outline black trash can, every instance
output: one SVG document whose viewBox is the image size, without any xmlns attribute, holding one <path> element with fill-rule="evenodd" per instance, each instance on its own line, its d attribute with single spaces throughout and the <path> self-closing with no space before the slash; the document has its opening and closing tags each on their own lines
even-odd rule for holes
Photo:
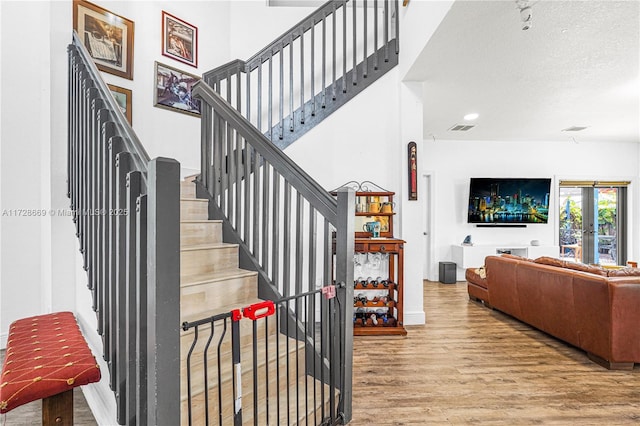
<svg viewBox="0 0 640 426">
<path fill-rule="evenodd" d="M 439 262 L 439 282 L 446 284 L 456 284 L 456 272 L 457 266 L 455 262 Z"/>
</svg>

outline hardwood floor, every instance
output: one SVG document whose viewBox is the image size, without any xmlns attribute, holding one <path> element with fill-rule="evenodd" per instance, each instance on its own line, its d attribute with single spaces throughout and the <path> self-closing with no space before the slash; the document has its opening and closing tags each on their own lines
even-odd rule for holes
<svg viewBox="0 0 640 426">
<path fill-rule="evenodd" d="M 355 337 L 354 344 L 353 402 L 353 425 L 496 424 L 514 425 L 539 424 L 587 425 L 602 424 L 638 424 L 640 420 L 640 369 L 637 365 L 633 371 L 609 371 L 590 361 L 584 352 L 501 313 L 469 301 L 465 283 L 449 284 L 425 281 L 424 294 L 427 325 L 407 327 L 408 337 Z"/>
<path fill-rule="evenodd" d="M 640 366 L 631 371 L 609 371 L 588 360 L 585 353 L 503 314 L 488 309 L 468 300 L 465 283 L 449 284 L 425 281 L 424 292 L 427 324 L 423 326 L 409 326 L 407 337 L 356 337 L 354 344 L 353 401 L 353 419 L 350 425 L 413 425 L 480 424 L 503 425 L 552 424 L 561 425 L 640 424 Z M 0 418 L 0 425 L 22 425 L 39 424 L 40 401 L 19 408 Z M 76 425 L 94 425 L 95 421 L 87 407 L 81 392 L 74 392 Z"/>
</svg>

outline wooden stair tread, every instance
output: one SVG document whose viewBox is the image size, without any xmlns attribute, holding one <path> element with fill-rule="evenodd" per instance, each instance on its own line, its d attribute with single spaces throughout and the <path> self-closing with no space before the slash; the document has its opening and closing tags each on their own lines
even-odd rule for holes
<svg viewBox="0 0 640 426">
<path fill-rule="evenodd" d="M 214 272 L 190 275 L 181 277 L 180 283 L 181 287 L 185 287 L 204 284 L 207 283 L 213 283 L 238 278 L 243 278 L 253 276 L 257 276 L 257 272 L 238 268 L 236 269 L 225 270 L 218 272 Z"/>
<path fill-rule="evenodd" d="M 196 244 L 181 246 L 180 249 L 182 251 L 193 251 L 197 250 L 218 249 L 235 248 L 240 246 L 237 244 L 227 243 L 221 242 L 223 243 L 212 243 Z"/>
<path fill-rule="evenodd" d="M 203 223 L 220 223 L 224 222 L 222 220 L 208 219 L 182 219 L 184 220 L 180 220 L 180 223 L 190 224 L 190 223 L 194 224 Z"/>
<path fill-rule="evenodd" d="M 209 201 L 208 199 L 204 199 L 192 197 L 180 197 L 180 202 L 187 201 L 193 201 L 205 203 L 208 203 Z"/>
<path fill-rule="evenodd" d="M 263 300 L 256 298 L 252 299 L 247 299 L 246 303 L 225 305 L 212 311 L 212 313 L 204 316 L 200 314 L 196 315 L 185 315 L 184 318 L 181 314 L 180 322 L 193 322 L 201 319 L 220 314 L 230 312 L 235 309 L 239 309 L 257 303 L 263 302 Z M 194 331 L 192 329 L 186 332 L 182 332 L 181 336 L 189 333 Z"/>
</svg>

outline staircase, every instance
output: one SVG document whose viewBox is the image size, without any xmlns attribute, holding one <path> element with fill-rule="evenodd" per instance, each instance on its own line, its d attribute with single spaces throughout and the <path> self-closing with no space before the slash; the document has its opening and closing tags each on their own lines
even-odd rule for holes
<svg viewBox="0 0 640 426">
<path fill-rule="evenodd" d="M 191 90 L 202 102 L 201 174 L 195 180 L 179 183 L 179 162 L 164 158 L 151 159 L 114 100 L 91 57 L 75 32 L 69 50 L 69 90 L 68 193 L 103 347 L 101 353 L 109 368 L 110 384 L 117 403 L 116 421 L 120 424 L 342 424 L 351 421 L 352 320 L 355 195 L 351 189 L 338 190 L 337 200 L 281 151 L 394 66 L 398 58 L 398 0 L 331 0 L 248 60 L 238 60 L 209 72 Z"/>
<path fill-rule="evenodd" d="M 181 395 L 181 425 L 232 424 L 234 420 L 234 408 L 237 395 L 242 395 L 242 424 L 273 424 L 321 424 L 330 411 L 330 399 L 320 396 L 329 393 L 330 387 L 307 375 L 306 360 L 309 355 L 304 339 L 287 337 L 285 333 L 279 333 L 276 320 L 257 321 L 241 320 L 239 324 L 238 332 L 241 373 L 234 367 L 232 334 L 229 323 L 225 334 L 215 332 L 216 322 L 212 321 L 199 328 L 191 328 L 180 335 Z M 262 302 L 257 296 L 258 286 L 257 272 L 238 268 L 238 245 L 222 242 L 222 220 L 208 220 L 208 200 L 195 198 L 195 183 L 189 179 L 181 182 L 180 249 L 181 276 L 180 283 L 180 315 L 182 323 L 191 323 L 204 318 L 225 315 L 235 310 Z"/>
<path fill-rule="evenodd" d="M 333 0 L 327 2 L 281 35 L 247 60 L 238 59 L 206 72 L 202 80 L 210 86 L 277 147 L 283 150 L 397 65 L 399 42 L 399 17 L 397 0 Z"/>
</svg>

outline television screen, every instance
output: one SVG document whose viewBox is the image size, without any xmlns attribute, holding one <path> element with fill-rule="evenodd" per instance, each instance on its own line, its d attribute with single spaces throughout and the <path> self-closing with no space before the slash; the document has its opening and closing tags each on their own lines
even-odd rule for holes
<svg viewBox="0 0 640 426">
<path fill-rule="evenodd" d="M 468 222 L 478 224 L 522 224 L 547 223 L 548 219 L 549 203 L 551 179 L 547 178 L 471 178 L 470 183 L 468 214 Z"/>
</svg>

